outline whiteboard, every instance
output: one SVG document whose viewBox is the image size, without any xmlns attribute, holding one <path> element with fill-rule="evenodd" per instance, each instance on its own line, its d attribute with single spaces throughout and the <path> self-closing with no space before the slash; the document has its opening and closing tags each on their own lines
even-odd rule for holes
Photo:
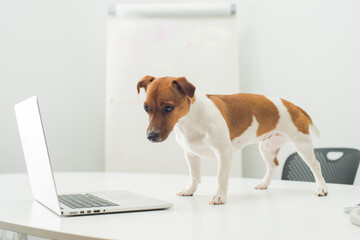
<svg viewBox="0 0 360 240">
<path fill-rule="evenodd" d="M 145 94 L 143 90 L 139 96 L 136 90 L 137 83 L 144 75 L 151 75 L 156 77 L 167 76 L 184 76 L 197 87 L 197 92 L 222 94 L 239 92 L 238 55 L 236 36 L 236 20 L 234 15 L 196 17 L 192 16 L 178 16 L 174 17 L 162 16 L 141 17 L 125 16 L 108 16 L 107 42 L 107 67 L 106 90 L 106 151 L 105 171 L 145 172 L 187 174 L 188 170 L 181 147 L 177 144 L 172 133 L 166 141 L 161 143 L 150 143 L 146 137 L 146 131 L 148 124 L 148 117 L 143 108 Z M 217 163 L 215 159 L 203 161 L 202 175 L 216 175 Z M 234 162 L 232 175 L 241 176 L 240 152 L 234 156 Z"/>
</svg>

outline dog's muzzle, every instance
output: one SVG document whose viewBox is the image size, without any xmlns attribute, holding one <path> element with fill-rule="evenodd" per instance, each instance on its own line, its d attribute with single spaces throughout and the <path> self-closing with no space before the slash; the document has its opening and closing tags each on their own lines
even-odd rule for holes
<svg viewBox="0 0 360 240">
<path fill-rule="evenodd" d="M 153 132 L 149 132 L 147 136 L 148 140 L 154 143 L 159 142 L 159 133 Z"/>
</svg>

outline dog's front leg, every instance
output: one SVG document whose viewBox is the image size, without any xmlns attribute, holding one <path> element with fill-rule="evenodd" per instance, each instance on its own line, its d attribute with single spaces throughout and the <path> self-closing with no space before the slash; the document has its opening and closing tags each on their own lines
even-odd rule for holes
<svg viewBox="0 0 360 240">
<path fill-rule="evenodd" d="M 185 152 L 185 157 L 187 161 L 190 174 L 190 181 L 188 185 L 188 186 L 178 193 L 176 194 L 179 196 L 192 196 L 193 194 L 196 190 L 199 183 L 200 183 L 201 177 L 200 168 L 201 170 L 201 158 L 197 156 L 190 153 Z"/>
<path fill-rule="evenodd" d="M 216 154 L 218 162 L 218 169 L 217 174 L 218 186 L 217 191 L 211 198 L 209 202 L 209 204 L 213 205 L 224 204 L 226 201 L 228 186 L 229 181 L 229 177 L 232 161 L 232 151 L 230 150 L 219 149 L 219 150 Z"/>
</svg>

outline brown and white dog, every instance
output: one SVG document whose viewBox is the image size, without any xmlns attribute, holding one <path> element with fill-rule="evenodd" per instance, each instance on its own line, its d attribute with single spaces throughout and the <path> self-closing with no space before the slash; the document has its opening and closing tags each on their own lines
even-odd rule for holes
<svg viewBox="0 0 360 240">
<path fill-rule="evenodd" d="M 210 199 L 210 204 L 224 204 L 226 199 L 232 155 L 234 151 L 242 148 L 246 145 L 259 142 L 259 149 L 267 167 L 266 174 L 260 183 L 254 187 L 258 189 L 265 189 L 269 186 L 275 166 L 279 165 L 277 155 L 281 147 L 286 141 L 290 141 L 295 149 L 311 169 L 316 181 L 316 196 L 327 196 L 327 187 L 321 172 L 321 167 L 314 155 L 312 140 L 309 129 L 317 136 L 319 132 L 306 112 L 288 101 L 278 98 L 272 98 L 254 94 L 214 95 L 205 95 L 195 91 L 195 86 L 184 77 L 167 77 L 157 78 L 150 76 L 146 76 L 137 83 L 137 90 L 140 94 L 140 88 L 144 88 L 146 93 L 146 99 L 143 106 L 149 117 L 149 125 L 147 131 L 147 137 L 152 143 L 165 141 L 174 128 L 176 140 L 184 150 L 191 177 L 189 185 L 177 194 L 181 196 L 191 196 L 195 192 L 200 179 L 200 158 L 218 158 L 218 169 L 217 173 L 218 187 L 216 192 Z"/>
</svg>

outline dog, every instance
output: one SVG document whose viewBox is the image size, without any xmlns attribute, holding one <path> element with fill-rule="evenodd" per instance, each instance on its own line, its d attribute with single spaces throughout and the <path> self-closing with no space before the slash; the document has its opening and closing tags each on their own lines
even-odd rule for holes
<svg viewBox="0 0 360 240">
<path fill-rule="evenodd" d="M 156 143 L 166 140 L 170 133 L 174 130 L 176 140 L 183 149 L 191 177 L 188 186 L 178 193 L 179 196 L 192 196 L 196 190 L 200 180 L 200 159 L 205 158 L 216 158 L 218 162 L 217 179 L 217 190 L 208 203 L 214 205 L 226 203 L 230 169 L 233 152 L 253 143 L 259 143 L 259 149 L 267 168 L 265 176 L 254 189 L 267 189 L 270 183 L 274 168 L 279 165 L 277 155 L 281 146 L 288 140 L 310 168 L 316 180 L 316 196 L 324 196 L 328 194 L 326 183 L 322 175 L 320 163 L 315 158 L 310 130 L 319 137 L 319 131 L 313 123 L 309 115 L 301 108 L 283 99 L 268 97 L 262 95 L 242 93 L 230 95 L 206 95 L 196 91 L 196 87 L 184 77 L 161 77 L 145 76 L 137 83 L 137 90 L 139 94 L 141 88 L 145 88 L 146 98 L 143 106 L 149 117 L 149 125 L 146 133 L 149 141 Z"/>
</svg>

